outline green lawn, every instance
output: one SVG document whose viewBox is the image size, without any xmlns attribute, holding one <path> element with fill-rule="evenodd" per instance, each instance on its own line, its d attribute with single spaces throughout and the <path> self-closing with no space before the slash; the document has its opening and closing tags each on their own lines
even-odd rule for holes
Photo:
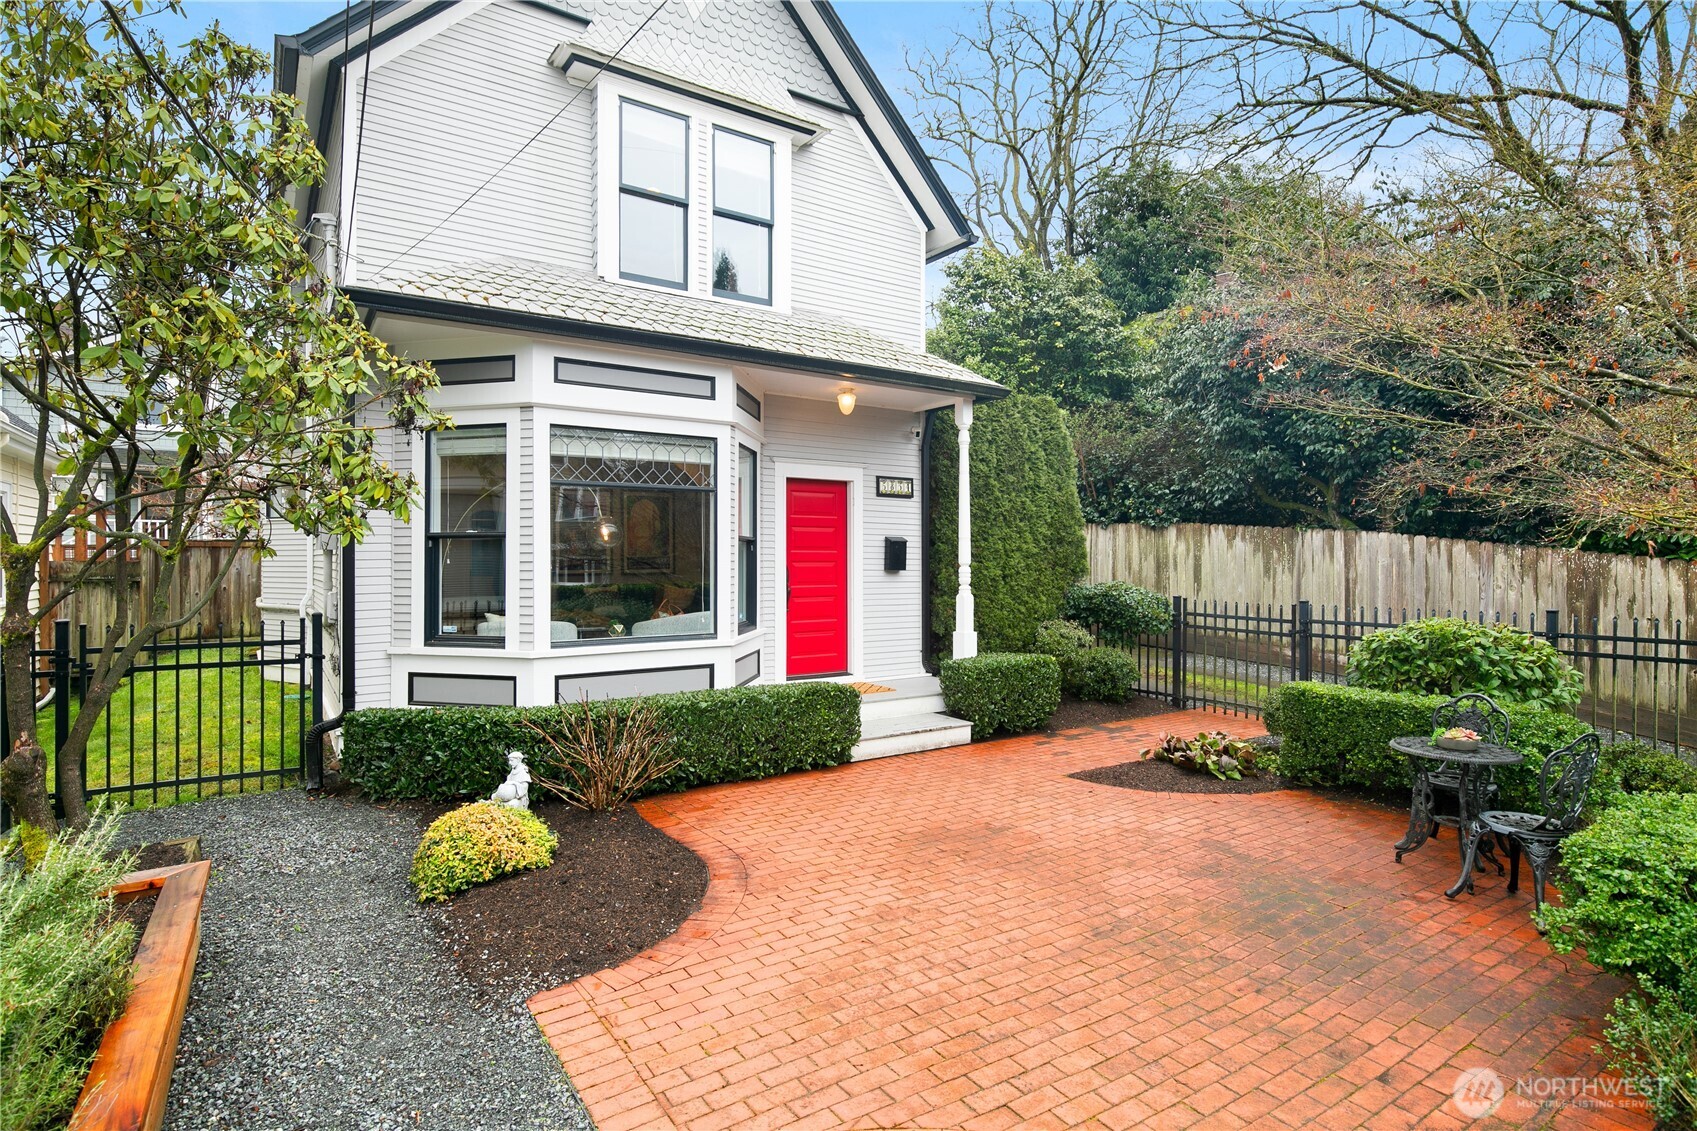
<svg viewBox="0 0 1697 1131">
<path fill-rule="evenodd" d="M 249 792 L 297 782 L 302 722 L 300 684 L 261 677 L 259 667 L 237 666 L 191 670 L 169 670 L 171 663 L 220 662 L 234 664 L 245 658 L 241 649 L 207 647 L 160 654 L 158 663 L 168 670 L 137 672 L 122 683 L 89 740 L 86 784 L 92 789 L 123 786 L 112 797 L 138 808 L 169 804 L 227 792 Z M 237 781 L 160 786 L 153 783 L 221 774 L 264 773 Z M 40 741 L 52 755 L 55 708 L 51 705 L 37 715 Z M 293 667 L 264 669 L 270 676 Z M 73 699 L 71 713 L 75 718 L 79 705 Z"/>
</svg>

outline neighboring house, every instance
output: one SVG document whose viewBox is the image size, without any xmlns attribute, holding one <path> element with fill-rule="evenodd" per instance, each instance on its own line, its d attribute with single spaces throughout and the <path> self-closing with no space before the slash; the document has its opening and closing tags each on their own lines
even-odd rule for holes
<svg viewBox="0 0 1697 1131">
<path fill-rule="evenodd" d="M 924 351 L 924 264 L 971 243 L 968 225 L 837 16 L 826 3 L 664 3 L 581 2 L 413 3 L 368 2 L 277 45 L 279 85 L 299 96 L 331 167 L 325 185 L 299 194 L 300 217 L 335 255 L 341 285 L 394 348 L 435 364 L 443 384 L 434 401 L 457 426 L 421 439 L 387 438 L 384 456 L 420 476 L 425 498 L 408 525 L 380 517 L 366 542 L 351 553 L 278 531 L 261 610 L 281 620 L 318 608 L 332 624 L 342 686 L 326 710 L 389 705 L 517 704 L 823 677 L 894 687 L 868 699 L 862 756 L 964 742 L 965 725 L 941 717 L 935 679 L 926 674 L 923 449 L 927 413 L 950 406 L 969 427 L 973 402 L 1006 390 Z M 956 655 L 975 652 L 969 570 L 963 570 Z"/>
</svg>

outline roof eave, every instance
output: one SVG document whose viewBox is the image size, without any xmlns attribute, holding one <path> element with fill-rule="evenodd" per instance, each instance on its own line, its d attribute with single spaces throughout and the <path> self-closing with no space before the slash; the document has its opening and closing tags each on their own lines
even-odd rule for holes
<svg viewBox="0 0 1697 1131">
<path fill-rule="evenodd" d="M 345 292 L 356 305 L 391 315 L 431 318 L 516 331 L 566 335 L 619 345 L 646 347 L 703 356 L 734 363 L 772 366 L 821 375 L 859 380 L 875 384 L 991 400 L 1008 396 L 1011 390 L 989 381 L 983 384 L 865 364 L 831 360 L 713 340 L 512 309 L 352 285 Z"/>
</svg>

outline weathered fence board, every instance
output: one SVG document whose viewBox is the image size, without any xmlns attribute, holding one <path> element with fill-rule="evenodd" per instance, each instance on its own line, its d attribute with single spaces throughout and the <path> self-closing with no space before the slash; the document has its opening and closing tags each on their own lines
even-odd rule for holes
<svg viewBox="0 0 1697 1131">
<path fill-rule="evenodd" d="M 261 569 L 257 554 L 251 546 L 238 546 L 226 541 L 188 542 L 167 594 L 167 607 L 176 616 L 185 606 L 185 596 L 197 596 L 209 588 L 229 554 L 238 556 L 207 605 L 184 631 L 192 634 L 198 624 L 210 633 L 219 628 L 231 635 L 257 631 L 260 620 L 257 603 L 261 588 Z M 103 562 L 41 625 L 40 647 L 51 647 L 51 619 L 67 619 L 100 631 L 115 620 L 117 605 L 112 566 Z M 38 591 L 42 601 L 52 600 L 87 559 L 88 545 L 68 541 L 51 547 L 43 560 Z M 158 577 L 158 558 L 138 553 L 132 560 L 130 620 L 132 624 L 153 599 Z"/>
<path fill-rule="evenodd" d="M 1666 634 L 1677 621 L 1697 631 L 1697 563 L 1387 533 L 1190 524 L 1159 528 L 1125 524 L 1087 529 L 1090 580 L 1125 580 L 1195 600 L 1224 600 L 1277 606 L 1301 599 L 1348 608 L 1451 610 L 1507 620 L 1547 609 L 1605 624 L 1658 621 Z"/>
</svg>

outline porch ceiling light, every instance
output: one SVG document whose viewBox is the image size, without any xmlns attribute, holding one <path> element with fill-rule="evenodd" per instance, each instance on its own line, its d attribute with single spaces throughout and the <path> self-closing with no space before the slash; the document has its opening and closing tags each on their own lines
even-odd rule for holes
<svg viewBox="0 0 1697 1131">
<path fill-rule="evenodd" d="M 845 387 L 839 390 L 836 396 L 837 405 L 841 413 L 846 416 L 853 412 L 857 401 L 856 391 L 851 387 Z"/>
</svg>

